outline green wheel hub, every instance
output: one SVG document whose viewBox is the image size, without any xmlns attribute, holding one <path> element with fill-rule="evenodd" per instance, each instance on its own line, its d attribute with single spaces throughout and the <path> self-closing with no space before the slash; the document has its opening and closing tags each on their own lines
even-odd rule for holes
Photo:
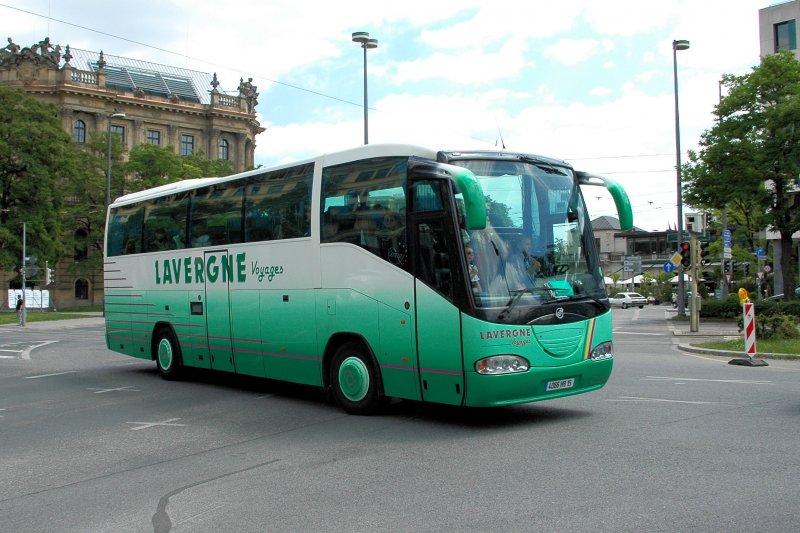
<svg viewBox="0 0 800 533">
<path fill-rule="evenodd" d="M 168 370 L 171 366 L 173 362 L 173 351 L 171 343 L 166 339 L 161 339 L 161 340 L 158 346 L 158 351 L 157 353 L 159 365 L 160 365 L 162 369 Z"/>
<path fill-rule="evenodd" d="M 370 384 L 369 370 L 363 360 L 357 357 L 347 357 L 339 367 L 338 378 L 340 388 L 344 396 L 350 401 L 357 402 L 366 397 Z"/>
</svg>

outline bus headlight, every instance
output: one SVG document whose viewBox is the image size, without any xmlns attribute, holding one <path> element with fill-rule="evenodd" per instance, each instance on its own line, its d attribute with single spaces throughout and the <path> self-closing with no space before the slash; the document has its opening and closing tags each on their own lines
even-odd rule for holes
<svg viewBox="0 0 800 533">
<path fill-rule="evenodd" d="M 613 345 L 611 341 L 607 341 L 600 344 L 593 349 L 590 354 L 590 359 L 593 361 L 598 361 L 613 358 Z"/>
<path fill-rule="evenodd" d="M 475 369 L 477 373 L 487 375 L 497 375 L 524 372 L 528 370 L 530 366 L 528 361 L 520 356 L 512 355 L 497 355 L 478 360 L 475 364 Z"/>
</svg>

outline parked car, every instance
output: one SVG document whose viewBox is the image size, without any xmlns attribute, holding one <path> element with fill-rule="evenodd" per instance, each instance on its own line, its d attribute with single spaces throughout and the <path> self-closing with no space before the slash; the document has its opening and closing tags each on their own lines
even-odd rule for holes
<svg viewBox="0 0 800 533">
<path fill-rule="evenodd" d="M 631 306 L 637 306 L 642 309 L 647 303 L 647 299 L 639 293 L 631 292 L 622 292 L 610 297 L 609 298 L 609 303 L 613 306 L 618 305 L 625 309 Z"/>
<path fill-rule="evenodd" d="M 765 299 L 770 300 L 772 300 L 781 301 L 785 299 L 785 297 L 783 293 L 768 297 Z M 796 297 L 800 298 L 800 287 L 796 287 L 794 291 Z"/>
</svg>

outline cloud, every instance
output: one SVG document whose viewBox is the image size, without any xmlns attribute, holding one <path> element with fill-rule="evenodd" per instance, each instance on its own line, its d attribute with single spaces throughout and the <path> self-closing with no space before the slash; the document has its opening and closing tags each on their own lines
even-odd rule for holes
<svg viewBox="0 0 800 533">
<path fill-rule="evenodd" d="M 567 65 L 574 65 L 586 61 L 596 54 L 614 47 L 605 41 L 600 41 L 593 39 L 560 39 L 556 44 L 545 47 L 543 55 L 547 58 L 552 58 Z"/>
</svg>

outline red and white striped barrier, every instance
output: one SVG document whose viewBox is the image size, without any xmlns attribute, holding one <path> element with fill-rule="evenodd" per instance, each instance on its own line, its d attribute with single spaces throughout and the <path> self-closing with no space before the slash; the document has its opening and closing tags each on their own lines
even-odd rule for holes
<svg viewBox="0 0 800 533">
<path fill-rule="evenodd" d="M 754 304 L 750 302 L 743 303 L 743 327 L 745 354 L 749 357 L 756 355 L 756 334 L 754 310 Z"/>
<path fill-rule="evenodd" d="M 745 352 L 746 358 L 736 358 L 730 361 L 729 364 L 748 366 L 769 366 L 763 359 L 754 359 L 753 357 L 756 353 L 755 305 L 749 299 L 746 291 L 742 288 L 739 292 L 740 299 L 743 307 L 743 329 Z"/>
</svg>

